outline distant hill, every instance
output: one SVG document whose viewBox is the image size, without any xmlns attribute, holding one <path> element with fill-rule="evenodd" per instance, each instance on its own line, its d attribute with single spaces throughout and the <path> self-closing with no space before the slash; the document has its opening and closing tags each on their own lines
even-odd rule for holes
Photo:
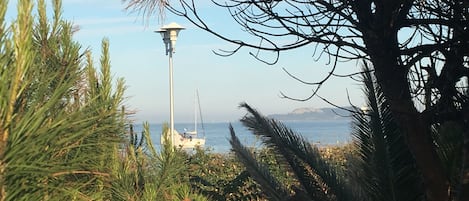
<svg viewBox="0 0 469 201">
<path fill-rule="evenodd" d="M 350 120 L 350 112 L 337 108 L 311 108 L 299 108 L 295 109 L 291 112 L 286 114 L 276 114 L 268 115 L 268 117 L 276 119 L 282 121 L 321 121 L 344 120 Z M 351 107 L 346 107 L 347 109 L 351 109 Z"/>
</svg>

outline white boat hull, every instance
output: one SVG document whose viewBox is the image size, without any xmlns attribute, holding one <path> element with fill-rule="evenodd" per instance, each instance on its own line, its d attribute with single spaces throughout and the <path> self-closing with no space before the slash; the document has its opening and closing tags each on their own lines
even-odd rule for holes
<svg viewBox="0 0 469 201">
<path fill-rule="evenodd" d="M 205 138 L 198 138 L 194 136 L 190 135 L 185 135 L 187 136 L 182 135 L 175 130 L 173 133 L 173 138 L 171 138 L 171 136 L 169 136 L 169 140 L 173 139 L 174 141 L 173 143 L 175 147 L 186 149 L 187 148 L 203 147 L 205 144 Z M 165 139 L 163 135 L 161 137 L 161 142 L 164 143 L 165 143 Z"/>
</svg>

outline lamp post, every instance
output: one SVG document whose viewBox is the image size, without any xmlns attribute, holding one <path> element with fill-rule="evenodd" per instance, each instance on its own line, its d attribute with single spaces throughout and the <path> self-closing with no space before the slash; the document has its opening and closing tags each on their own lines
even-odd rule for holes
<svg viewBox="0 0 469 201">
<path fill-rule="evenodd" d="M 175 46 L 179 31 L 185 29 L 185 28 L 174 22 L 171 23 L 162 27 L 158 30 L 156 32 L 160 33 L 163 39 L 163 41 L 165 45 L 165 49 L 166 55 L 169 55 L 169 74 L 170 96 L 170 128 L 171 142 L 171 146 L 175 145 L 174 144 L 174 105 L 173 82 L 173 61 L 172 56 L 174 52 L 175 54 Z"/>
</svg>

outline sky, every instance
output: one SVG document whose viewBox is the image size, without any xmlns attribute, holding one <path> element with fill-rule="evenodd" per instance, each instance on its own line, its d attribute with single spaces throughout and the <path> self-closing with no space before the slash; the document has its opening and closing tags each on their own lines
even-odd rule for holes
<svg viewBox="0 0 469 201">
<path fill-rule="evenodd" d="M 63 0 L 63 18 L 79 26 L 80 30 L 73 37 L 82 45 L 83 50 L 90 49 L 93 53 L 95 63 L 98 64 L 103 37 L 110 41 L 111 70 L 115 78 L 124 78 L 127 85 L 125 105 L 137 113 L 131 117 L 137 122 L 147 121 L 151 123 L 169 122 L 169 72 L 168 58 L 165 54 L 164 46 L 161 36 L 153 32 L 163 25 L 175 22 L 186 28 L 180 32 L 176 45 L 176 52 L 173 57 L 174 71 L 175 122 L 192 122 L 194 114 L 194 94 L 198 89 L 204 122 L 235 122 L 246 113 L 238 107 L 241 102 L 246 102 L 264 114 L 288 113 L 297 108 L 307 107 L 318 108 L 332 106 L 316 97 L 306 101 L 296 101 L 282 98 L 281 93 L 300 99 L 311 95 L 313 87 L 297 82 L 281 69 L 286 69 L 292 74 L 306 81 L 312 82 L 320 80 L 331 70 L 326 59 L 315 59 L 312 54 L 313 46 L 286 52 L 281 54 L 278 63 L 274 65 L 268 65 L 253 58 L 249 53 L 253 49 L 243 49 L 234 55 L 227 57 L 216 56 L 212 51 L 221 49 L 230 50 L 236 47 L 197 28 L 185 19 L 167 12 L 164 20 L 159 20 L 155 17 L 147 18 L 138 13 L 125 10 L 125 4 L 120 0 Z M 344 106 L 354 105 L 361 106 L 363 102 L 360 84 L 348 78 L 331 78 L 324 85 L 318 94 L 337 105 Z M 200 0 L 198 6 L 207 23 L 223 33 L 232 36 L 249 37 L 237 24 L 233 23 L 226 11 L 218 9 L 207 0 Z M 337 72 L 344 74 L 355 71 L 359 68 L 356 62 L 339 63 Z M 6 20 L 14 20 L 16 1 L 10 1 L 9 9 Z"/>
</svg>

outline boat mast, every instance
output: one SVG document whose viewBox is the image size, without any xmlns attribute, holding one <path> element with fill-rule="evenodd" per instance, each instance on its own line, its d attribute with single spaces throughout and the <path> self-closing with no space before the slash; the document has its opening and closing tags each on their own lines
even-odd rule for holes
<svg viewBox="0 0 469 201">
<path fill-rule="evenodd" d="M 198 90 L 196 90 L 197 99 L 198 107 L 200 118 L 202 129 L 203 135 L 205 138 L 205 130 L 204 126 L 202 113 L 200 101 Z"/>
<path fill-rule="evenodd" d="M 195 134 L 199 134 L 197 132 L 197 99 L 196 99 L 198 96 L 198 90 L 196 90 L 194 96 L 194 131 L 197 133 Z"/>
</svg>

